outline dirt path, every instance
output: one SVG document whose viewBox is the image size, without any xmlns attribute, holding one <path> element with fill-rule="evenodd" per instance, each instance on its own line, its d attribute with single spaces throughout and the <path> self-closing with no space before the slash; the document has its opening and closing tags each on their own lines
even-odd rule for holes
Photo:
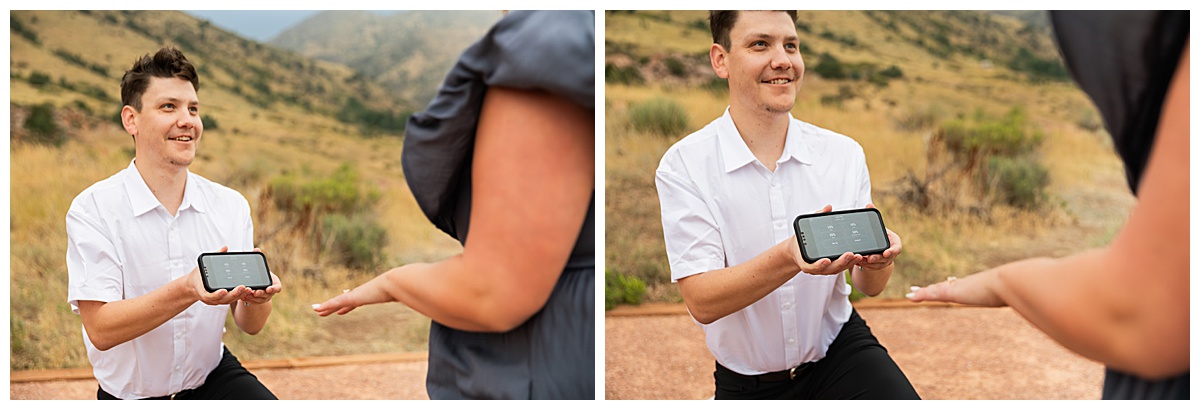
<svg viewBox="0 0 1200 410">
<path fill-rule="evenodd" d="M 277 397 L 283 399 L 312 400 L 355 400 L 366 399 L 419 400 L 428 399 L 424 385 L 427 363 L 423 360 L 409 360 L 394 362 L 288 368 L 257 368 L 252 361 L 245 364 Z M 94 379 L 15 383 L 10 383 L 10 398 L 14 400 L 26 399 L 41 400 L 95 400 L 97 385 Z"/>
<path fill-rule="evenodd" d="M 857 309 L 924 399 L 1099 399 L 1103 380 L 1103 366 L 1064 349 L 1040 332 L 1009 308 L 995 309 L 937 306 L 910 307 L 907 301 L 856 305 Z M 623 316 L 621 312 L 610 312 L 606 319 L 605 362 L 605 399 L 707 399 L 713 396 L 713 359 L 705 344 L 702 331 L 679 306 L 660 306 L 643 307 L 647 313 L 655 309 L 664 314 Z"/>
<path fill-rule="evenodd" d="M 855 306 L 924 399 L 1099 399 L 1103 376 L 1103 366 L 1063 349 L 1008 308 L 992 309 L 921 305 L 915 307 L 906 301 L 872 302 Z M 680 305 L 649 305 L 636 308 L 623 307 L 606 314 L 604 399 L 707 399 L 713 396 L 713 361 L 700 331 Z M 298 359 L 285 366 L 267 361 L 246 363 L 265 385 L 282 399 L 428 399 L 423 385 L 427 366 L 425 360 L 410 357 L 375 363 L 363 358 Z M 10 383 L 10 399 L 95 399 L 96 382 L 91 379 Z M 326 365 L 340 360 L 354 364 Z"/>
</svg>

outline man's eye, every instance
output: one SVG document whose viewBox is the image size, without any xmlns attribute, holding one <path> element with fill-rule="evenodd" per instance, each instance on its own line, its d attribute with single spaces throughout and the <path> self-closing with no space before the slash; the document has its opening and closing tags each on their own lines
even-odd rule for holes
<svg viewBox="0 0 1200 410">
<path fill-rule="evenodd" d="M 764 47 L 768 44 L 764 41 L 756 41 L 751 44 L 751 46 L 756 47 Z"/>
<path fill-rule="evenodd" d="M 192 113 L 198 113 L 199 110 L 198 107 L 189 107 L 189 111 Z"/>
<path fill-rule="evenodd" d="M 170 103 L 166 103 L 161 106 L 161 108 L 169 110 L 171 110 L 175 108 L 175 105 Z"/>
</svg>

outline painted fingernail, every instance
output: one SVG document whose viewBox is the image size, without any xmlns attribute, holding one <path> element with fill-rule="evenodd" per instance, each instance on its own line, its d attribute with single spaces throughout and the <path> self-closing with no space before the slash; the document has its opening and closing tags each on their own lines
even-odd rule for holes
<svg viewBox="0 0 1200 410">
<path fill-rule="evenodd" d="M 916 294 L 912 292 L 905 294 L 905 297 L 909 299 L 913 299 L 915 295 Z"/>
<path fill-rule="evenodd" d="M 920 287 L 918 286 L 911 286 L 909 290 L 914 292 L 920 289 Z"/>
<path fill-rule="evenodd" d="M 349 291 L 349 289 L 345 289 L 341 292 L 346 293 L 350 292 Z"/>
<path fill-rule="evenodd" d="M 319 308 L 320 306 L 320 304 L 312 304 L 312 308 L 315 309 Z"/>
</svg>

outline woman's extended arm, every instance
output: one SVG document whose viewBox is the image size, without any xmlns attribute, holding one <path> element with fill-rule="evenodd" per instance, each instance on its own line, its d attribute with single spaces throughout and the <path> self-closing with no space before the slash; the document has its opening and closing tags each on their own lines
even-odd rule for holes
<svg viewBox="0 0 1200 410">
<path fill-rule="evenodd" d="M 342 315 L 360 305 L 398 301 L 447 326 L 466 331 L 504 332 L 520 325 L 544 306 L 566 264 L 586 216 L 595 184 L 593 112 L 544 92 L 491 87 L 485 97 L 474 147 L 470 228 L 463 253 L 437 263 L 407 265 L 390 270 L 363 285 L 314 308 L 322 316 L 336 312 Z"/>
<path fill-rule="evenodd" d="M 977 305 L 1010 306 L 1065 347 L 1116 369 L 1151 379 L 1173 376 L 1189 369 L 1190 294 L 1189 289 L 1189 98 L 1190 80 L 1189 45 L 1185 47 L 1166 98 L 1150 159 L 1141 181 L 1138 202 L 1125 225 L 1108 247 L 1059 259 L 1039 258 L 1014 262 L 955 281 L 941 283 L 915 291 L 912 300 L 941 300 Z"/>
</svg>

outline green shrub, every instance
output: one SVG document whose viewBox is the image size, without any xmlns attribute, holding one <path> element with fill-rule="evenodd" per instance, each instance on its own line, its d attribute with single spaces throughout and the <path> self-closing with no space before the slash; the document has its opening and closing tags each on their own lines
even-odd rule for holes
<svg viewBox="0 0 1200 410">
<path fill-rule="evenodd" d="M 1044 136 L 1040 131 L 1030 129 L 1023 110 L 1017 106 L 1001 119 L 986 118 L 981 112 L 977 112 L 974 118 L 949 120 L 942 125 L 948 149 L 956 153 L 970 155 L 998 155 L 1011 157 L 1028 153 L 1039 147 Z"/>
<path fill-rule="evenodd" d="M 32 29 L 25 26 L 17 17 L 17 16 L 10 11 L 10 29 L 35 44 L 41 44 L 36 33 Z"/>
<path fill-rule="evenodd" d="M 1014 158 L 999 156 L 989 158 L 984 176 L 986 186 L 991 194 L 995 194 L 999 200 L 1013 206 L 1028 209 L 1034 209 L 1040 206 L 1046 199 L 1045 189 L 1049 182 L 1048 171 L 1040 164 L 1028 156 Z"/>
<path fill-rule="evenodd" d="M 667 67 L 670 74 L 677 77 L 683 77 L 686 73 L 686 66 L 683 62 L 678 59 L 674 57 L 666 57 L 665 63 Z"/>
<path fill-rule="evenodd" d="M 812 70 L 823 78 L 832 79 L 845 79 L 848 75 L 846 70 L 840 62 L 834 57 L 827 53 L 823 53 L 819 58 L 819 62 Z"/>
<path fill-rule="evenodd" d="M 884 77 L 894 79 L 903 77 L 903 72 L 897 66 L 893 65 L 879 73 Z"/>
<path fill-rule="evenodd" d="M 605 273 L 605 309 L 609 310 L 620 304 L 639 305 L 644 297 L 646 289 L 645 283 L 639 278 L 625 275 L 609 269 Z"/>
<path fill-rule="evenodd" d="M 303 180 L 292 173 L 273 177 L 268 184 L 268 191 L 274 207 L 286 213 L 292 224 L 292 228 L 312 239 L 312 245 L 318 254 L 328 258 L 329 262 L 360 270 L 374 270 L 387 263 L 382 250 L 388 241 L 386 229 L 375 221 L 372 209 L 381 196 L 377 190 L 363 187 L 357 174 L 349 165 L 343 165 L 331 175 L 322 179 Z M 251 170 L 246 176 L 247 180 L 257 179 L 253 174 L 260 171 Z"/>
<path fill-rule="evenodd" d="M 358 97 L 349 97 L 337 115 L 338 119 L 344 123 L 358 125 L 364 133 L 380 132 L 403 133 L 410 113 L 404 112 L 395 112 L 385 109 L 376 110 L 365 104 Z M 272 102 L 282 97 L 282 95 L 272 96 L 267 80 L 263 79 L 257 82 L 251 82 L 251 86 L 260 91 L 263 99 Z"/>
<path fill-rule="evenodd" d="M 32 85 L 39 88 L 50 83 L 51 83 L 51 77 L 47 74 L 33 69 L 27 81 Z"/>
<path fill-rule="evenodd" d="M 301 182 L 293 174 L 286 174 L 275 177 L 269 182 L 275 207 L 285 211 L 303 213 L 315 212 L 322 213 L 336 213 L 346 215 L 371 207 L 378 200 L 379 192 L 372 190 L 364 190 L 360 187 L 358 174 L 346 163 L 327 178 Z"/>
<path fill-rule="evenodd" d="M 386 229 L 375 221 L 369 214 L 361 214 L 350 217 L 338 214 L 324 216 L 321 227 L 320 234 L 313 236 L 322 254 L 329 257 L 329 261 L 354 269 L 373 271 L 385 265 L 386 259 L 383 252 L 383 248 L 387 243 L 387 236 Z"/>
<path fill-rule="evenodd" d="M 656 97 L 649 100 L 632 105 L 629 110 L 630 121 L 636 131 L 653 133 L 665 136 L 679 136 L 688 130 L 689 119 L 687 114 L 679 104 L 672 100 L 661 97 Z"/>
<path fill-rule="evenodd" d="M 219 129 L 219 122 L 215 116 L 205 116 L 202 121 L 204 126 L 204 130 L 215 130 Z"/>
<path fill-rule="evenodd" d="M 605 63 L 605 78 L 607 83 L 636 85 L 640 85 L 645 82 L 638 69 L 632 66 L 620 67 Z"/>
<path fill-rule="evenodd" d="M 49 103 L 36 105 L 31 107 L 29 116 L 25 120 L 23 125 L 26 130 L 30 132 L 31 141 L 40 144 L 56 146 L 60 146 L 65 140 L 65 133 L 60 128 L 55 120 L 55 109 L 53 104 Z"/>
<path fill-rule="evenodd" d="M 1025 47 L 1021 47 L 1013 58 L 1008 63 L 1008 67 L 1015 71 L 1022 72 L 1028 74 L 1031 82 L 1038 83 L 1048 81 L 1065 81 L 1070 80 L 1070 76 L 1061 60 L 1057 58 L 1042 58 L 1038 57 Z"/>
<path fill-rule="evenodd" d="M 89 115 L 90 116 L 94 114 L 91 108 L 84 101 L 76 99 L 72 102 L 72 106 L 77 109 Z"/>
</svg>

